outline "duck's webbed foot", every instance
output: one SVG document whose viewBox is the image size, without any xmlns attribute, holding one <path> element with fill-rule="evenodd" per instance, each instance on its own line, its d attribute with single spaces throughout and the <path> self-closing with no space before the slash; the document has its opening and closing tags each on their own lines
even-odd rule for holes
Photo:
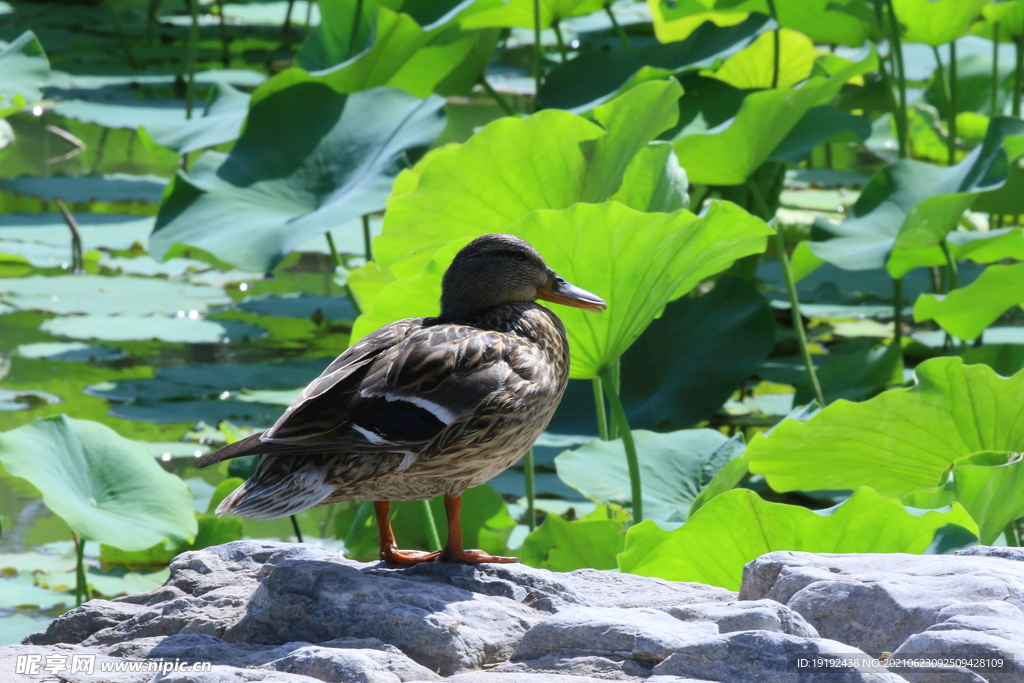
<svg viewBox="0 0 1024 683">
<path fill-rule="evenodd" d="M 438 561 L 445 562 L 452 562 L 476 564 L 477 563 L 515 563 L 519 561 L 517 557 L 494 556 L 480 550 L 470 549 L 452 549 L 447 547 L 440 552 Z"/>
<path fill-rule="evenodd" d="M 435 561 L 439 558 L 441 551 L 428 552 L 411 550 L 400 550 L 395 547 L 382 547 L 380 553 L 380 559 L 389 564 L 401 566 L 408 566 L 421 563 Z"/>
</svg>

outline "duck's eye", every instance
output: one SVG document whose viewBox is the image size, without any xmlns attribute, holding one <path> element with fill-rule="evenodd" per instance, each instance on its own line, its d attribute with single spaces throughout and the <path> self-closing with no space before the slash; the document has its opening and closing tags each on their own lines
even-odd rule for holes
<svg viewBox="0 0 1024 683">
<path fill-rule="evenodd" d="M 513 257 L 517 260 L 522 262 L 527 260 L 527 256 L 524 254 L 520 252 L 516 252 Z"/>
</svg>

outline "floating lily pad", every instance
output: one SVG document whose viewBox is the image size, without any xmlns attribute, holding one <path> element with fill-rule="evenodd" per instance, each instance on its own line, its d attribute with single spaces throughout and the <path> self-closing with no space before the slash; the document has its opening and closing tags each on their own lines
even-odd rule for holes
<svg viewBox="0 0 1024 683">
<path fill-rule="evenodd" d="M 75 598 L 73 594 L 46 589 L 35 585 L 33 576 L 29 574 L 23 574 L 15 578 L 0 578 L 0 609 L 8 609 L 18 607 L 34 607 L 42 609 L 49 609 L 59 606 L 73 607 Z"/>
<path fill-rule="evenodd" d="M 250 297 L 237 304 L 238 308 L 248 312 L 279 317 L 309 319 L 319 311 L 323 318 L 334 320 L 353 320 L 359 315 L 347 296 L 318 296 L 306 293 L 288 295 L 264 295 L 256 297 Z"/>
<path fill-rule="evenodd" d="M 51 201 L 59 198 L 67 202 L 85 203 L 100 202 L 142 202 L 158 204 L 168 181 L 156 175 L 135 176 L 124 174 L 105 175 L 95 174 L 79 178 L 58 175 L 42 177 L 26 176 L 0 179 L 0 189 L 14 193 L 36 197 Z"/>
<path fill-rule="evenodd" d="M 0 279 L 0 300 L 23 310 L 34 310 L 65 315 L 74 313 L 95 314 L 125 314 L 138 316 L 156 313 L 171 314 L 196 312 L 205 313 L 210 307 L 230 303 L 230 299 L 222 290 L 206 286 L 172 282 L 159 279 L 124 277 L 115 278 L 91 275 L 50 277 L 35 275 L 26 278 Z"/>
<path fill-rule="evenodd" d="M 0 119 L 36 103 L 42 96 L 42 90 L 50 76 L 50 66 L 42 46 L 33 32 L 27 31 L 0 50 Z"/>
<path fill-rule="evenodd" d="M 32 390 L 13 390 L 0 388 L 0 412 L 26 410 L 45 405 L 55 404 L 61 401 L 60 397 L 47 392 Z"/>
<path fill-rule="evenodd" d="M 24 637 L 32 633 L 45 630 L 52 619 L 48 617 L 30 617 L 19 613 L 15 613 L 8 616 L 0 617 L 0 646 L 20 643 Z"/>
<path fill-rule="evenodd" d="M 90 362 L 119 360 L 127 355 L 123 350 L 105 346 L 93 346 L 79 342 L 42 342 L 38 343 L 20 345 L 17 350 L 19 355 L 26 358 L 43 358 L 56 361 L 81 361 Z"/>
<path fill-rule="evenodd" d="M 53 335 L 67 338 L 106 341 L 156 340 L 175 343 L 220 343 L 232 340 L 239 341 L 247 337 L 257 338 L 266 336 L 267 331 L 256 325 L 230 320 L 219 320 L 193 319 L 187 316 L 178 317 L 121 315 L 113 316 L 88 314 L 55 318 L 46 321 L 40 326 L 41 330 Z"/>
</svg>

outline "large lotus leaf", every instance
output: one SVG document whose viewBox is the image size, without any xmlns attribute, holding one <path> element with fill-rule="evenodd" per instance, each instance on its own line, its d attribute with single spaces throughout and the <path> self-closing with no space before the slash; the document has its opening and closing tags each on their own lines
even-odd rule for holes
<svg viewBox="0 0 1024 683">
<path fill-rule="evenodd" d="M 594 110 L 595 119 L 610 126 L 607 130 L 571 113 L 547 109 L 524 119 L 506 117 L 490 123 L 461 146 L 451 146 L 427 156 L 417 177 L 410 174 L 404 193 L 390 198 L 382 234 L 373 242 L 377 268 L 389 268 L 399 278 L 415 277 L 438 248 L 458 237 L 507 231 L 508 226 L 536 209 L 564 209 L 580 201 L 604 202 L 616 189 L 631 160 L 657 134 L 675 124 L 681 87 L 674 80 L 645 83 Z"/>
<path fill-rule="evenodd" d="M 686 134 L 674 142 L 681 165 L 686 169 L 692 183 L 715 185 L 741 185 L 763 164 L 809 109 L 832 99 L 848 79 L 877 68 L 877 56 L 873 51 L 869 57 L 840 69 L 830 78 L 813 77 L 800 88 L 763 91 L 747 94 L 734 118 L 709 131 Z"/>
<path fill-rule="evenodd" d="M 524 539 L 519 555 L 520 561 L 529 566 L 563 572 L 586 568 L 605 570 L 616 569 L 616 556 L 623 550 L 625 542 L 625 517 L 612 513 L 608 508 L 598 507 L 595 512 L 575 521 L 568 521 L 556 514 L 549 513 L 542 524 Z"/>
<path fill-rule="evenodd" d="M 45 176 L 26 176 L 0 179 L 0 189 L 18 194 L 42 198 L 51 201 L 59 198 L 66 202 L 147 202 L 158 205 L 167 184 L 167 179 L 152 174 L 140 176 L 117 173 L 108 175 L 95 174 L 82 177 L 75 177 L 63 175 Z M 68 236 L 66 224 L 61 217 L 60 223 L 63 228 L 63 238 Z M 9 233 L 0 228 L 0 240 L 5 239 Z M 67 246 L 68 239 L 63 239 L 58 243 Z"/>
<path fill-rule="evenodd" d="M 50 276 L 34 275 L 30 277 L 0 279 L 0 300 L 23 310 L 33 310 L 63 314 L 79 313 L 112 315 L 117 314 L 143 315 L 157 313 L 186 316 L 191 312 L 205 313 L 210 307 L 230 303 L 230 297 L 220 288 L 176 282 L 156 278 L 110 277 L 95 275 L 67 276 Z"/>
<path fill-rule="evenodd" d="M 1024 395 L 1024 373 L 1002 379 L 986 365 L 964 366 L 959 358 L 940 357 L 926 361 L 916 368 L 917 384 L 911 388 L 885 392 L 863 403 L 835 402 L 804 424 L 789 420 L 777 426 L 770 436 L 756 435 L 745 452 L 752 473 L 763 474 L 774 491 L 851 489 L 862 485 L 871 486 L 883 494 L 899 496 L 936 485 L 941 475 L 963 457 L 982 451 L 1021 452 L 1024 448 L 1024 414 L 1020 410 L 1019 396 Z"/>
<path fill-rule="evenodd" d="M 689 208 L 688 180 L 685 171 L 680 165 L 671 144 L 664 141 L 655 141 L 640 150 L 629 163 L 623 176 L 621 185 L 609 199 L 641 211 L 669 213 L 682 209 Z"/>
<path fill-rule="evenodd" d="M 656 433 L 644 430 L 633 430 L 639 462 L 645 516 L 656 521 L 671 522 L 685 522 L 692 502 L 724 465 L 744 451 L 742 440 L 731 439 L 713 429 L 695 429 L 664 433 Z M 621 438 L 613 441 L 594 440 L 574 450 L 566 451 L 556 457 L 555 464 L 559 477 L 588 498 L 607 503 L 627 504 L 631 497 L 626 454 Z"/>
<path fill-rule="evenodd" d="M 535 12 L 534 3 L 539 0 L 506 0 L 493 7 L 472 13 L 460 22 L 462 27 L 467 29 L 497 27 L 502 28 L 520 27 L 533 29 L 535 21 Z M 540 28 L 549 28 L 555 24 L 571 17 L 588 14 L 599 10 L 606 4 L 604 0 L 540 0 Z"/>
<path fill-rule="evenodd" d="M 579 203 L 563 211 L 537 211 L 505 229 L 535 246 L 553 269 L 569 281 L 605 298 L 610 308 L 601 315 L 560 306 L 555 308 L 567 327 L 572 359 L 570 377 L 592 378 L 618 358 L 664 308 L 666 303 L 689 292 L 700 280 L 726 268 L 737 258 L 762 251 L 771 228 L 733 204 L 715 201 L 702 218 L 683 210 L 672 214 L 643 214 L 615 202 L 599 205 Z M 439 250 L 423 272 L 414 278 L 397 281 L 385 287 L 352 329 L 354 341 L 382 325 L 402 318 L 437 314 L 441 276 L 455 254 L 471 237 L 462 237 Z"/>
<path fill-rule="evenodd" d="M 886 261 L 892 251 L 938 250 L 938 245 L 957 224 L 964 210 L 970 207 L 979 192 L 999 187 L 1007 180 L 1009 164 L 1002 145 L 1004 138 L 1024 132 L 1024 122 L 1006 117 L 993 117 L 984 142 L 955 166 L 943 167 L 912 160 L 901 160 L 879 171 L 863 191 L 846 219 L 838 226 L 819 220 L 814 224 L 820 233 L 816 237 L 832 237 L 813 242 L 811 248 L 817 256 L 845 269 L 856 270 L 876 268 L 886 263 L 893 277 L 903 277 L 913 259 L 907 260 L 902 256 Z"/>
<path fill-rule="evenodd" d="M 0 434 L 0 461 L 10 474 L 26 479 L 42 493 L 44 503 L 82 537 L 126 550 L 140 550 L 167 539 L 179 543 L 195 535 L 197 530 L 189 489 L 181 479 L 162 470 L 143 444 L 123 438 L 105 425 L 58 415 Z"/>
<path fill-rule="evenodd" d="M 461 8 L 471 4 L 472 0 L 409 1 L 405 2 L 390 0 L 363 0 L 360 14 L 360 25 L 353 35 L 352 26 L 356 13 L 355 3 L 345 0 L 323 0 L 320 4 L 324 19 L 307 38 L 296 55 L 297 65 L 307 70 L 330 69 L 337 66 L 339 71 L 344 70 L 366 74 L 374 73 L 379 80 L 366 88 L 382 85 L 411 59 L 418 58 L 417 52 L 440 32 L 441 25 L 453 18 Z M 364 49 L 367 39 L 373 35 L 373 44 Z M 349 45 L 353 38 L 356 44 Z M 429 85 L 425 95 L 430 93 Z"/>
<path fill-rule="evenodd" d="M 608 99 L 633 79 L 643 67 L 678 71 L 687 67 L 709 66 L 738 49 L 741 42 L 755 34 L 766 23 L 766 16 L 754 15 L 734 26 L 720 27 L 710 22 L 701 26 L 684 40 L 664 45 L 652 45 L 638 48 L 628 52 L 584 51 L 573 59 L 559 65 L 550 71 L 544 81 L 538 99 L 539 107 L 564 109 L 577 113 L 589 110 Z"/>
<path fill-rule="evenodd" d="M 186 120 L 182 111 L 182 119 L 173 124 L 165 123 L 148 123 L 145 118 L 138 119 L 145 130 L 156 142 L 181 154 L 213 146 L 236 139 L 247 114 L 250 96 L 226 84 L 221 84 L 218 88 L 217 96 L 200 115 Z"/>
<path fill-rule="evenodd" d="M 729 57 L 712 76 L 734 87 L 744 89 L 767 89 L 772 87 L 775 74 L 774 58 L 775 42 L 775 32 L 765 32 L 744 49 Z M 819 54 L 810 38 L 800 32 L 784 28 L 778 30 L 779 48 L 778 75 L 777 88 L 788 88 L 808 78 Z"/>
<path fill-rule="evenodd" d="M 863 400 L 888 387 L 902 385 L 904 365 L 900 345 L 889 344 L 880 346 L 870 346 L 838 357 L 817 369 L 817 376 L 826 401 L 830 403 L 840 399 L 855 401 Z M 797 405 L 808 404 L 815 395 L 806 374 L 802 373 L 793 402 Z"/>
<path fill-rule="evenodd" d="M 1024 36 L 1024 3 L 1020 0 L 1011 0 L 1003 2 L 987 4 L 980 9 L 984 20 L 976 23 L 972 29 L 972 33 L 989 39 L 993 38 L 995 23 L 1000 25 L 1000 39 L 1002 43 Z"/>
<path fill-rule="evenodd" d="M 776 0 L 775 4 L 779 21 L 782 26 L 802 32 L 808 36 L 817 44 L 838 44 L 853 47 L 860 47 L 869 39 L 877 38 L 877 26 L 874 15 L 874 10 L 862 0 Z"/>
<path fill-rule="evenodd" d="M 345 222 L 383 208 L 394 177 L 406 164 L 407 155 L 417 156 L 444 128 L 443 99 L 433 96 L 423 101 L 396 89 L 380 88 L 344 96 L 321 84 L 301 83 L 268 96 L 252 107 L 244 133 L 229 155 L 208 152 L 199 159 L 190 175 L 179 175 L 161 208 L 150 242 L 150 254 L 161 260 L 183 253 L 190 246 L 199 247 L 225 261 L 251 271 L 269 271 L 294 247 Z"/>
<path fill-rule="evenodd" d="M 704 23 L 709 22 L 722 27 L 734 26 L 746 20 L 751 12 L 758 12 L 768 17 L 769 13 L 765 0 L 743 0 L 720 3 L 715 0 L 684 0 L 680 2 L 665 3 L 660 0 L 648 0 L 656 37 L 662 44 L 686 39 Z"/>
<path fill-rule="evenodd" d="M 968 349 L 962 356 L 965 363 L 972 364 L 986 364 L 999 374 L 1005 376 L 1010 376 L 1024 369 L 1024 344 L 988 344 L 980 347 Z"/>
<path fill-rule="evenodd" d="M 917 299 L 914 308 L 914 321 L 934 320 L 946 331 L 961 339 L 974 340 L 1008 309 L 1015 305 L 1024 305 L 1024 263 L 1006 266 L 998 265 L 989 266 L 976 281 L 967 286 L 952 291 L 944 295 L 924 294 Z"/>
<path fill-rule="evenodd" d="M 1024 465 L 1019 454 L 979 453 L 954 468 L 944 483 L 938 487 L 913 493 L 903 499 L 904 504 L 916 507 L 938 507 L 950 504 L 955 501 L 963 506 L 980 527 L 980 542 L 987 545 L 993 544 L 1007 524 L 1024 516 L 1024 498 L 1019 494 L 1024 487 Z"/>
<path fill-rule="evenodd" d="M 812 510 L 798 506 L 767 502 L 748 489 L 736 489 L 722 494 L 701 507 L 686 524 L 672 531 L 664 531 L 651 519 L 635 526 L 627 532 L 625 549 L 618 559 L 620 571 L 672 580 L 699 582 L 739 590 L 745 564 L 768 552 L 782 550 L 833 553 L 923 553 L 929 548 L 937 532 L 948 525 L 957 525 L 977 535 L 978 526 L 957 502 L 945 510 L 922 510 L 904 507 L 898 500 L 884 497 L 868 487 L 861 487 L 843 504 L 824 510 Z"/>
<path fill-rule="evenodd" d="M 1024 235 L 1019 227 L 982 231 L 954 231 L 946 234 L 946 242 L 952 256 L 957 260 L 968 260 L 982 264 L 994 263 L 1005 259 L 1024 260 Z M 944 265 L 948 262 L 941 249 L 931 248 L 909 249 L 895 251 L 890 255 L 889 264 L 897 272 L 906 272 L 913 268 Z M 977 210 L 977 202 L 973 208 Z"/>
<path fill-rule="evenodd" d="M 924 43 L 936 47 L 962 37 L 971 25 L 979 16 L 983 5 L 987 4 L 987 0 L 893 0 L 893 7 L 902 30 L 904 41 Z"/>
<path fill-rule="evenodd" d="M 33 32 L 27 31 L 0 50 L 0 118 L 6 117 L 28 106 L 32 106 L 42 98 L 42 90 L 50 76 L 50 65 L 42 46 Z"/>
<path fill-rule="evenodd" d="M 775 326 L 768 303 L 751 285 L 739 278 L 725 276 L 719 279 L 711 291 L 699 297 L 686 297 L 668 304 L 662 316 L 654 321 L 622 357 L 621 393 L 631 426 L 657 430 L 667 424 L 689 426 L 711 418 L 727 399 L 769 354 L 775 342 Z"/>
<path fill-rule="evenodd" d="M 817 106 L 808 110 L 797 124 L 772 152 L 771 159 L 791 164 L 799 164 L 820 144 L 825 142 L 852 141 L 865 141 L 871 136 L 871 123 L 864 117 L 855 115 L 827 106 Z"/>
</svg>

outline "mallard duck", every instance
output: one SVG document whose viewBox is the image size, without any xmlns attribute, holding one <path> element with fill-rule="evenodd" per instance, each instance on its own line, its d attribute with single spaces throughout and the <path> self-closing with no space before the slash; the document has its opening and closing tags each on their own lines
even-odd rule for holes
<svg viewBox="0 0 1024 683">
<path fill-rule="evenodd" d="M 484 483 L 519 460 L 548 425 L 568 382 L 569 350 L 564 325 L 553 311 L 535 302 L 539 299 L 597 312 L 607 307 L 602 299 L 561 279 L 530 244 L 511 235 L 491 234 L 477 238 L 460 250 L 443 276 L 440 316 L 396 321 L 368 335 L 338 357 L 318 378 L 308 385 L 271 428 L 224 447 L 200 461 L 199 468 L 251 453 L 262 455 L 252 476 L 222 502 L 216 512 L 265 519 L 287 516 L 312 507 L 356 499 L 373 500 L 380 539 L 380 559 L 403 566 L 433 560 L 467 562 L 513 562 L 517 559 L 463 549 L 460 523 L 461 495 L 466 489 Z M 444 549 L 432 553 L 398 549 L 389 521 L 390 501 L 431 499 L 443 494 L 449 531 Z"/>
</svg>

